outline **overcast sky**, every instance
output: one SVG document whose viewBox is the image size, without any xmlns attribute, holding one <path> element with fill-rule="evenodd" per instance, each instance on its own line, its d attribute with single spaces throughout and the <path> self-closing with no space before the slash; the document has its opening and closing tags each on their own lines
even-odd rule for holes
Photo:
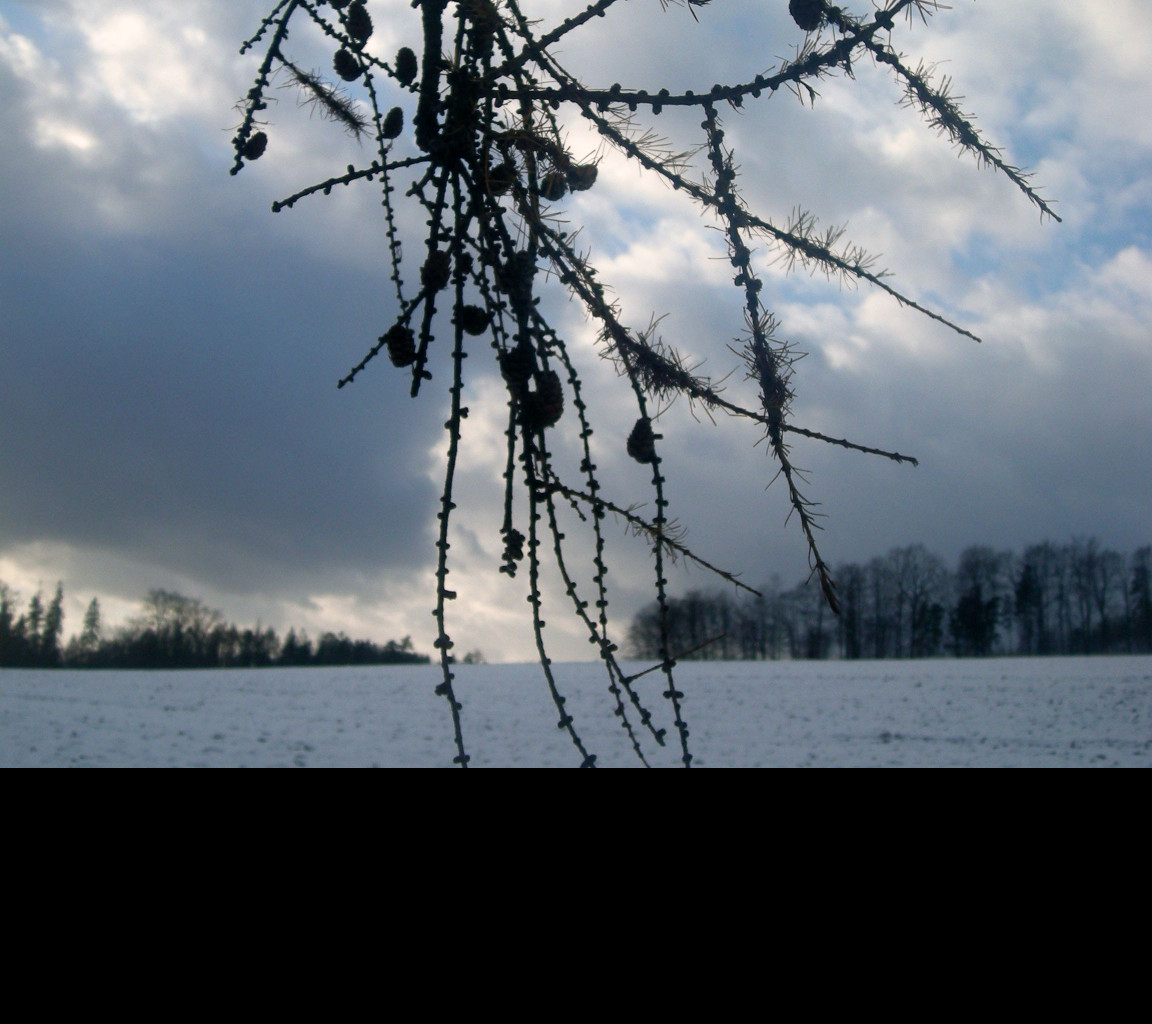
<svg viewBox="0 0 1152 1024">
<path fill-rule="evenodd" d="M 448 397 L 444 367 L 414 402 L 404 374 L 377 364 L 348 389 L 334 386 L 395 316 L 378 191 L 363 184 L 273 215 L 270 203 L 371 155 L 278 90 L 265 158 L 230 177 L 232 129 L 260 57 L 237 52 L 271 4 L 263 0 L 3 0 L 0 12 L 0 578 L 26 597 L 62 579 L 68 599 L 65 633 L 77 632 L 85 603 L 99 594 L 109 621 L 121 620 L 150 587 L 201 597 L 233 621 L 339 630 L 381 641 L 410 634 L 418 649 L 431 652 L 435 521 Z M 873 292 L 783 271 L 764 250 L 756 258 L 782 335 L 810 354 L 796 367 L 796 424 L 919 457 L 918 469 L 799 440 L 793 451 L 827 517 L 821 543 L 827 562 L 862 561 L 919 542 L 951 561 L 971 543 L 1021 551 L 1026 544 L 1087 534 L 1124 553 L 1152 541 L 1152 117 L 1152 5 L 1136 0 L 1097 5 L 1075 0 L 957 0 L 927 24 L 897 22 L 897 49 L 940 65 L 987 138 L 1034 175 L 1064 223 L 1048 222 L 1008 180 L 962 156 L 899 104 L 900 91 L 886 72 L 862 61 L 855 81 L 826 80 L 811 110 L 786 94 L 722 114 L 750 208 L 780 222 L 800 205 L 879 257 L 898 288 L 984 337 L 979 346 Z M 732 369 L 742 310 L 720 237 L 684 198 L 607 155 L 596 186 L 565 208 L 633 327 L 663 314 L 662 337 L 718 378 Z M 776 574 L 789 587 L 806 574 L 805 545 L 756 435 L 741 421 L 698 422 L 679 404 L 661 419 L 672 508 L 696 552 L 754 585 Z M 590 84 L 706 92 L 715 81 L 747 81 L 790 55 L 803 38 L 782 0 L 717 0 L 698 11 L 628 0 L 557 54 Z M 498 576 L 504 398 L 483 339 L 468 364 L 470 415 L 452 560 L 457 600 L 449 630 L 461 650 L 480 647 L 491 660 L 535 657 L 522 581 Z M 622 505 L 651 501 L 646 478 L 623 452 L 635 411 L 625 386 L 596 355 L 594 330 L 559 290 L 545 300 L 589 377 L 605 491 Z M 643 546 L 610 524 L 619 563 L 609 579 L 619 627 L 652 595 Z M 370 49 L 388 59 L 403 42 L 421 50 L 408 0 L 368 0 L 376 26 Z M 591 649 L 560 604 L 545 613 L 554 658 L 585 658 Z M 329 67 L 331 47 L 302 26 L 291 42 L 304 65 Z M 672 138 L 692 140 L 700 113 L 653 121 Z M 574 4 L 528 0 L 524 7 L 550 25 Z M 673 590 L 715 585 L 703 572 L 675 569 Z M 577 157 L 596 148 L 577 123 L 570 138 Z"/>
</svg>

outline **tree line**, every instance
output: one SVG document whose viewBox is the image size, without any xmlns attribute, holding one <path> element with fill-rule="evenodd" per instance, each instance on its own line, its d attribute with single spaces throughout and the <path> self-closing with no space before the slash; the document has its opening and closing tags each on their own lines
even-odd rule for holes
<svg viewBox="0 0 1152 1024">
<path fill-rule="evenodd" d="M 1048 541 L 1027 547 L 1021 555 L 977 545 L 963 551 L 954 570 L 921 544 L 897 548 L 864 564 L 843 563 L 834 572 L 841 614 L 833 616 L 817 587 L 804 582 L 783 591 L 776 580 L 760 589 L 760 596 L 747 597 L 727 591 L 693 592 L 667 601 L 668 656 L 677 659 L 723 659 L 918 658 L 942 656 L 1041 655 L 1152 653 L 1152 546 L 1144 546 L 1128 556 L 1101 547 L 1095 538 L 1078 538 L 1062 545 Z M 630 653 L 638 659 L 663 659 L 659 606 L 655 601 L 635 615 L 628 633 Z"/>
<path fill-rule="evenodd" d="M 149 591 L 137 616 L 107 635 L 103 628 L 98 598 L 93 597 L 86 610 L 81 631 L 62 644 L 64 618 L 62 585 L 58 583 L 53 597 L 45 604 L 42 593 L 35 593 L 21 612 L 18 594 L 0 580 L 0 667 L 138 668 L 145 669 L 317 666 L 428 663 L 429 657 L 415 652 L 410 637 L 380 645 L 368 640 L 352 640 L 343 633 L 324 632 L 314 643 L 305 632 L 292 629 L 281 639 L 272 627 L 241 628 L 224 620 L 223 614 L 199 600 L 159 589 Z"/>
</svg>

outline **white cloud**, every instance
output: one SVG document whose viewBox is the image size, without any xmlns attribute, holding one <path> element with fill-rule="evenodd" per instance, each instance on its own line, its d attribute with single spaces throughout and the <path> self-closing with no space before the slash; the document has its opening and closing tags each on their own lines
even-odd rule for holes
<svg viewBox="0 0 1152 1024">
<path fill-rule="evenodd" d="M 205 47 L 208 38 L 202 32 L 179 25 L 187 13 L 163 12 L 158 8 L 151 11 L 90 8 L 80 13 L 75 25 L 86 39 L 99 80 L 94 89 L 110 97 L 128 112 L 134 121 L 149 123 L 197 111 L 206 98 L 216 92 L 217 83 L 196 74 L 196 51 Z"/>
<path fill-rule="evenodd" d="M 64 122 L 39 119 L 36 125 L 35 139 L 38 146 L 45 148 L 54 148 L 59 147 L 73 151 L 76 155 L 81 156 L 94 152 L 100 143 L 96 135 L 82 127 Z"/>
</svg>

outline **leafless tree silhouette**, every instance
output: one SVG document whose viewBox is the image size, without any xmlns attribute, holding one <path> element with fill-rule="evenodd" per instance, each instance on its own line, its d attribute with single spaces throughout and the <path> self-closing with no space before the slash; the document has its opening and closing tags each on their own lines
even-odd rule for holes
<svg viewBox="0 0 1152 1024">
<path fill-rule="evenodd" d="M 571 604 L 603 660 L 615 712 L 644 764 L 645 734 L 662 745 L 666 733 L 618 661 L 609 627 L 604 518 L 619 517 L 651 545 L 656 603 L 667 614 L 666 567 L 671 558 L 693 559 L 741 587 L 735 576 L 712 566 L 686 547 L 668 508 L 656 415 L 677 394 L 712 416 L 721 413 L 747 421 L 771 450 L 827 604 L 838 607 L 834 583 L 818 548 L 816 514 L 791 455 L 790 441 L 798 435 L 903 462 L 916 460 L 802 427 L 791 422 L 796 357 L 765 302 L 754 247 L 796 266 L 871 286 L 965 336 L 975 336 L 895 289 L 866 253 L 800 210 L 783 224 L 757 215 L 743 203 L 719 111 L 765 102 L 783 90 L 810 102 L 817 82 L 867 61 L 888 67 L 906 101 L 951 142 L 1005 175 L 1047 216 L 1056 216 L 1023 174 L 985 141 L 930 67 L 910 64 L 892 45 L 898 20 L 926 19 L 942 6 L 932 0 L 881 0 L 862 14 L 818 0 L 789 0 L 788 9 L 799 30 L 795 55 L 769 72 L 677 94 L 649 83 L 594 84 L 578 80 L 553 55 L 557 45 L 599 17 L 611 17 L 618 0 L 598 0 L 553 26 L 530 21 L 527 0 L 416 0 L 423 35 L 392 55 L 372 53 L 373 20 L 364 0 L 280 0 L 241 51 L 264 53 L 235 136 L 235 173 L 270 147 L 265 116 L 273 75 L 287 75 L 317 109 L 344 129 L 373 143 L 371 161 L 310 185 L 274 204 L 275 211 L 357 181 L 375 182 L 381 193 L 396 313 L 378 340 L 338 384 L 349 385 L 382 353 L 410 377 L 413 398 L 430 378 L 430 349 L 437 339 L 451 348 L 447 449 L 440 502 L 435 611 L 443 679 L 437 690 L 450 703 L 458 765 L 468 764 L 448 630 L 450 522 L 457 509 L 457 464 L 467 411 L 462 402 L 465 357 L 478 355 L 486 339 L 508 392 L 502 573 L 524 571 L 540 664 L 560 717 L 585 767 L 596 764 L 565 705 L 545 648 L 540 569 L 548 547 Z M 577 160 L 566 145 L 566 126 L 578 118 L 593 127 L 603 141 L 700 208 L 724 235 L 745 330 L 734 353 L 758 392 L 755 405 L 727 400 L 717 378 L 700 375 L 649 326 L 632 327 L 557 215 L 568 193 L 594 188 L 596 160 Z M 550 280 L 576 298 L 598 326 L 600 353 L 614 363 L 637 410 L 626 451 L 650 478 L 652 516 L 641 516 L 635 503 L 603 495 L 589 444 L 593 430 L 568 342 L 541 311 L 537 297 Z M 657 114 L 685 107 L 700 112 L 699 164 L 672 148 L 651 126 Z M 687 725 L 665 628 L 658 665 L 685 767 L 692 763 Z M 334 54 L 331 72 L 317 73 L 294 62 L 287 43 L 296 25 L 327 36 Z M 418 204 L 428 227 L 418 268 L 402 257 L 398 210 L 402 203 Z M 553 457 L 556 431 L 570 431 L 584 450 L 578 477 L 563 478 Z M 565 524 L 574 514 L 584 529 L 590 579 L 579 578 Z M 666 16 L 724 17 L 723 1 L 689 0 L 676 11 L 660 0 Z"/>
</svg>

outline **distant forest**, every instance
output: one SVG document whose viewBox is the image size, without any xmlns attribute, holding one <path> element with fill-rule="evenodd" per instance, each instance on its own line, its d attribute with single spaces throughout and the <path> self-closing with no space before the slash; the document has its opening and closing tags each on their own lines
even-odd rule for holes
<svg viewBox="0 0 1152 1024">
<path fill-rule="evenodd" d="M 162 590 L 151 590 L 142 605 L 140 614 L 108 636 L 103 633 L 98 599 L 93 598 L 88 606 L 80 633 L 63 645 L 63 588 L 60 584 L 46 605 L 40 592 L 32 596 L 23 612 L 18 611 L 19 596 L 0 580 L 0 667 L 43 667 L 141 669 L 314 666 L 427 663 L 428 656 L 414 652 L 410 637 L 380 645 L 368 640 L 351 640 L 343 633 L 324 632 L 314 644 L 303 631 L 290 630 L 282 640 L 271 627 L 240 628 L 225 621 L 221 613 L 196 599 Z"/>
<path fill-rule="evenodd" d="M 817 586 L 804 581 L 785 591 L 775 581 L 758 587 L 759 597 L 732 590 L 696 591 L 668 600 L 669 656 L 679 660 L 858 659 L 1152 653 L 1152 546 L 1145 546 L 1128 556 L 1100 547 L 1094 537 L 1059 545 L 1048 541 L 1027 547 L 1021 556 L 979 545 L 964 550 L 954 570 L 921 544 L 897 548 L 864 564 L 843 563 L 834 572 L 841 615 L 832 615 Z M 429 657 L 415 652 L 410 638 L 379 644 L 325 631 L 316 641 L 292 628 L 282 639 L 271 627 L 238 628 L 199 600 L 162 590 L 150 590 L 137 617 L 106 635 L 96 597 L 90 602 L 79 633 L 64 643 L 63 586 L 46 602 L 38 591 L 21 611 L 18 594 L 0 580 L 0 667 L 143 668 L 193 668 L 428 663 Z M 635 615 L 628 632 L 629 655 L 642 660 L 662 660 L 658 607 L 654 602 Z M 477 651 L 463 658 L 464 662 L 483 660 Z"/>
<path fill-rule="evenodd" d="M 832 615 L 817 586 L 803 582 L 783 592 L 777 583 L 759 587 L 762 597 L 729 590 L 691 593 L 668 601 L 669 658 L 703 660 L 921 658 L 942 656 L 1047 655 L 1152 653 L 1152 547 L 1144 546 L 1128 557 L 1100 547 L 1096 539 L 1076 539 L 1067 544 L 1043 543 L 1027 547 L 1022 556 L 977 545 L 964 550 L 954 571 L 921 544 L 898 548 L 865 564 L 845 563 L 833 572 L 841 615 Z M 639 659 L 662 659 L 658 605 L 653 603 L 634 616 L 629 633 L 630 654 Z"/>
</svg>

